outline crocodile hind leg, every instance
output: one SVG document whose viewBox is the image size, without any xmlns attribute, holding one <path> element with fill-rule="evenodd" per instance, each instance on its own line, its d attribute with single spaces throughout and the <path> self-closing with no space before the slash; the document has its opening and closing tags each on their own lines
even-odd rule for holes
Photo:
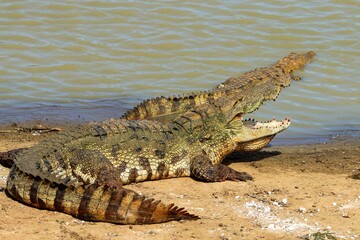
<svg viewBox="0 0 360 240">
<path fill-rule="evenodd" d="M 14 160 L 19 153 L 27 149 L 28 148 L 20 148 L 16 149 L 10 150 L 6 152 L 0 152 L 0 164 L 4 166 L 4 167 L 11 168 L 14 163 Z"/>
<path fill-rule="evenodd" d="M 73 175 L 83 182 L 86 185 L 91 184 L 95 184 L 99 186 L 105 186 L 115 188 L 122 188 L 122 182 L 120 177 L 121 171 L 112 164 L 109 159 L 97 150 L 79 149 L 75 150 L 71 153 L 70 164 L 72 169 Z"/>
<path fill-rule="evenodd" d="M 213 164 L 210 160 L 206 155 L 198 155 L 192 159 L 190 168 L 191 176 L 204 181 L 211 182 L 218 182 L 227 180 L 240 181 L 244 181 L 251 180 L 254 178 L 246 172 L 240 172 L 236 171 L 225 165 L 221 164 Z"/>
</svg>

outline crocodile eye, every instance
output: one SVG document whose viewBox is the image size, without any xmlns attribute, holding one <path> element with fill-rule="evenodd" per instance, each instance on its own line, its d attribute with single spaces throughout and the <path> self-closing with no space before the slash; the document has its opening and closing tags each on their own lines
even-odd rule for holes
<svg viewBox="0 0 360 240">
<path fill-rule="evenodd" d="M 231 121 L 231 122 L 234 121 L 242 121 L 243 119 L 243 118 L 242 114 L 239 113 L 235 115 Z"/>
</svg>

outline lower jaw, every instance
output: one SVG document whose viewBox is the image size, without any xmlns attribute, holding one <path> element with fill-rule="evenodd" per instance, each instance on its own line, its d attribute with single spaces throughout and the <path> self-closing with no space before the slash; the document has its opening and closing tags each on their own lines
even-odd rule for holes
<svg viewBox="0 0 360 240">
<path fill-rule="evenodd" d="M 267 145 L 268 145 L 270 141 L 274 138 L 276 134 L 268 136 L 267 136 L 254 140 L 253 140 L 246 142 L 239 143 L 236 147 L 235 151 L 248 152 L 256 151 L 261 149 Z"/>
</svg>

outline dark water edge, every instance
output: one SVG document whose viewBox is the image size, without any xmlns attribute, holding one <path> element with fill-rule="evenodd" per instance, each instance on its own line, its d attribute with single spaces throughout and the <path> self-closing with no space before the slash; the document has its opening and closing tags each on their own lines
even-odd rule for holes
<svg viewBox="0 0 360 240">
<path fill-rule="evenodd" d="M 348 130 L 334 131 L 328 133 L 320 134 L 304 134 L 303 136 L 295 137 L 289 137 L 281 135 L 281 134 L 277 136 L 273 139 L 269 145 L 270 146 L 289 146 L 304 145 L 315 144 L 313 145 L 320 144 L 324 144 L 331 141 L 338 140 L 348 140 L 354 138 L 359 138 L 360 136 L 360 130 L 356 130 L 346 129 Z"/>
<path fill-rule="evenodd" d="M 110 118 L 118 118 L 135 104 L 127 100 L 107 99 L 99 100 L 93 100 L 71 101 L 51 103 L 42 102 L 28 103 L 19 103 L 13 104 L 13 107 L 0 107 L 0 126 L 13 123 L 38 122 L 53 124 L 83 123 L 93 121 L 101 121 Z"/>
<path fill-rule="evenodd" d="M 0 107 L 0 127 L 5 127 L 14 124 L 29 127 L 36 124 L 41 124 L 51 126 L 67 126 L 73 124 L 80 124 L 92 121 L 100 121 L 111 118 L 120 118 L 126 111 L 142 101 L 138 99 L 106 99 L 100 100 L 96 99 L 94 100 L 70 101 L 59 103 L 47 103 L 43 102 L 29 103 L 17 103 L 13 105 L 14 107 Z M 326 131 L 312 132 L 309 130 L 303 130 L 301 134 L 286 134 L 286 132 L 277 135 L 269 146 L 287 146 L 307 144 L 314 144 L 325 143 L 335 139 L 344 139 L 356 137 L 360 137 L 360 128 L 356 125 L 343 125 L 339 124 L 338 126 L 328 126 Z"/>
</svg>

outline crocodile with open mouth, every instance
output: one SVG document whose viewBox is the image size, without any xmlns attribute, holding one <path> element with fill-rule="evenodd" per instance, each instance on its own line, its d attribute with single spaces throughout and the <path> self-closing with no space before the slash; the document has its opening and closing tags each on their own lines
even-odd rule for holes
<svg viewBox="0 0 360 240">
<path fill-rule="evenodd" d="M 231 78 L 212 91 L 191 97 L 189 95 L 178 99 L 178 104 L 172 106 L 173 119 L 162 122 L 157 120 L 153 112 L 145 111 L 147 115 L 138 115 L 139 118 L 153 117 L 155 120 L 142 120 L 112 119 L 78 126 L 58 134 L 30 148 L 13 155 L 14 161 L 7 181 L 6 192 L 16 200 L 37 208 L 63 212 L 85 220 L 110 222 L 120 224 L 138 224 L 157 223 L 175 220 L 194 220 L 199 218 L 183 209 L 151 199 L 123 187 L 124 185 L 138 182 L 188 176 L 210 182 L 227 180 L 244 181 L 253 179 L 248 173 L 236 171 L 220 163 L 228 154 L 237 150 L 251 150 L 262 148 L 278 133 L 289 127 L 291 119 L 287 117 L 282 121 L 257 122 L 253 120 L 244 120 L 244 115 L 254 111 L 261 106 L 264 101 L 276 99 L 282 88 L 290 84 L 291 72 L 303 66 L 315 55 L 312 51 L 301 56 L 302 61 L 294 61 L 293 57 L 299 55 L 291 54 L 271 68 L 261 68 L 247 73 L 238 78 Z M 162 109 L 162 105 L 158 104 L 158 109 Z M 150 106 L 150 102 L 142 104 Z M 164 101 L 170 103 L 170 99 Z"/>
</svg>

